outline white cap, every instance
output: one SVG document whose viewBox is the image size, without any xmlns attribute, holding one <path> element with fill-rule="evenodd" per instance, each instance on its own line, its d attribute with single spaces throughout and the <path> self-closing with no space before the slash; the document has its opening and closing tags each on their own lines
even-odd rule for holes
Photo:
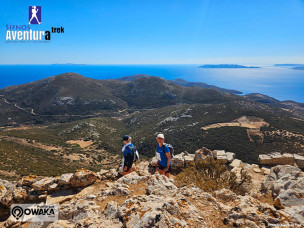
<svg viewBox="0 0 304 228">
<path fill-rule="evenodd" d="M 164 134 L 159 134 L 158 133 L 157 138 L 160 138 L 164 139 Z"/>
</svg>

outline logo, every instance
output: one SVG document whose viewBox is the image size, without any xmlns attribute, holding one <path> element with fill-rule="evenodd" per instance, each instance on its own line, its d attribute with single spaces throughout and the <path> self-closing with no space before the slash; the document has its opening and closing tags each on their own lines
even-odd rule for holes
<svg viewBox="0 0 304 228">
<path fill-rule="evenodd" d="M 57 204 L 50 205 L 44 204 L 15 204 L 11 205 L 11 220 L 14 221 L 18 221 L 23 222 L 27 221 L 29 222 L 46 221 L 53 222 L 57 220 L 58 220 L 59 209 Z"/>
<path fill-rule="evenodd" d="M 41 6 L 29 6 L 29 24 L 41 24 Z"/>
<path fill-rule="evenodd" d="M 58 34 L 63 34 L 64 32 L 64 27 L 60 26 L 61 27 L 50 27 L 49 30 L 44 31 L 42 30 L 35 30 L 31 28 L 31 25 L 36 24 L 40 24 L 42 23 L 41 14 L 41 6 L 29 6 L 28 9 L 29 10 L 28 17 L 28 24 L 7 24 L 6 27 L 6 42 L 49 42 L 51 39 L 51 35 L 56 33 L 55 37 Z"/>
<path fill-rule="evenodd" d="M 15 206 L 12 210 L 12 214 L 18 221 L 23 214 L 23 210 L 22 207 L 18 206 Z"/>
</svg>

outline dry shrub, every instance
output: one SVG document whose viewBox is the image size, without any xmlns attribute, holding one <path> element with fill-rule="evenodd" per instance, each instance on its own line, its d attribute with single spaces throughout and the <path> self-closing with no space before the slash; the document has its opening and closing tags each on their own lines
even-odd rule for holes
<svg viewBox="0 0 304 228">
<path fill-rule="evenodd" d="M 234 172 L 230 172 L 227 166 L 221 162 L 211 157 L 209 157 L 204 160 L 200 160 L 192 163 L 191 165 L 176 176 L 176 186 L 180 187 L 188 185 L 196 186 L 207 192 L 211 192 L 225 188 L 229 189 L 238 194 L 245 194 L 246 190 L 246 185 L 250 184 L 251 178 L 246 171 L 242 170 L 240 180 L 237 180 L 237 176 Z"/>
</svg>

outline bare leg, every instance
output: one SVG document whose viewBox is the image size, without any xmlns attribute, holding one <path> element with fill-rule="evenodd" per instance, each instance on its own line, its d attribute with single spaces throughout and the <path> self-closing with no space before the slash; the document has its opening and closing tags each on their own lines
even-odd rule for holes
<svg viewBox="0 0 304 228">
<path fill-rule="evenodd" d="M 125 167 L 122 175 L 123 175 L 123 176 L 128 174 L 132 172 L 133 172 L 132 168 L 129 169 L 129 171 L 127 171 L 127 167 Z"/>
<path fill-rule="evenodd" d="M 161 175 L 165 175 L 165 174 L 164 170 L 159 170 L 159 174 Z"/>
<path fill-rule="evenodd" d="M 32 16 L 29 22 L 30 25 L 31 23 L 31 22 L 34 17 L 35 16 Z"/>
<path fill-rule="evenodd" d="M 35 16 L 35 17 L 37 21 L 39 25 L 40 23 L 37 16 Z"/>
<path fill-rule="evenodd" d="M 159 170 L 159 174 L 162 175 L 164 175 L 168 177 L 169 179 L 170 177 L 170 173 L 169 172 L 167 173 L 166 174 L 164 170 Z"/>
</svg>

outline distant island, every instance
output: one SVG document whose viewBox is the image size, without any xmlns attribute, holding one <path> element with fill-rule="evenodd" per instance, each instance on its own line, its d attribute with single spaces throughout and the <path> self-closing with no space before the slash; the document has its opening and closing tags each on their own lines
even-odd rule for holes
<svg viewBox="0 0 304 228">
<path fill-rule="evenodd" d="M 261 67 L 251 66 L 246 66 L 235 64 L 207 64 L 199 66 L 199 68 L 259 68 Z"/>
<path fill-rule="evenodd" d="M 89 65 L 87 64 L 82 64 L 68 63 L 58 63 L 54 64 L 50 64 L 52 65 L 56 65 L 54 66 L 59 65 L 71 65 L 84 66 Z"/>
<path fill-rule="evenodd" d="M 294 67 L 291 69 L 298 70 L 304 70 L 304 66 L 302 65 L 303 66 Z"/>
<path fill-rule="evenodd" d="M 274 64 L 274 66 L 283 67 L 304 67 L 304 64 Z"/>
<path fill-rule="evenodd" d="M 290 69 L 297 70 L 304 70 L 304 64 L 274 64 L 274 66 L 279 67 L 290 67 Z"/>
</svg>

